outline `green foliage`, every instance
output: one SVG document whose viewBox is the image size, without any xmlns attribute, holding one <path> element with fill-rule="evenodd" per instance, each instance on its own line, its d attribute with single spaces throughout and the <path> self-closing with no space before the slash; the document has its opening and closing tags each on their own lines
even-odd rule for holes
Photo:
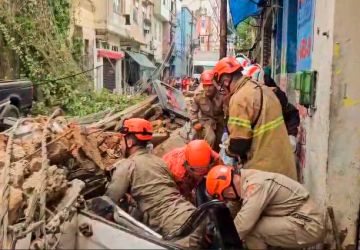
<svg viewBox="0 0 360 250">
<path fill-rule="evenodd" d="M 237 29 L 238 43 L 236 44 L 237 50 L 244 51 L 245 51 L 249 50 L 252 46 L 254 44 L 255 40 L 256 27 L 254 27 L 256 24 L 255 18 L 250 17 L 249 18 L 242 22 L 237 26 Z"/>
<path fill-rule="evenodd" d="M 117 111 L 121 110 L 142 100 L 143 96 L 128 97 L 110 93 L 106 91 L 99 93 L 94 92 L 88 87 L 93 85 L 84 73 L 73 77 L 68 77 L 76 74 L 82 71 L 78 64 L 81 60 L 83 48 L 83 42 L 81 37 L 75 36 L 69 41 L 69 28 L 71 19 L 70 14 L 70 0 L 4 0 L 0 6 L 0 33 L 4 39 L 8 47 L 14 51 L 19 57 L 22 63 L 23 70 L 23 74 L 36 84 L 37 92 L 42 98 L 36 101 L 33 110 L 33 114 L 49 114 L 56 107 L 60 107 L 67 112 L 68 115 L 81 116 L 111 108 Z M 67 78 L 57 81 L 53 81 L 60 78 Z"/>
<path fill-rule="evenodd" d="M 73 57 L 76 62 L 81 63 L 81 59 L 83 54 L 84 44 L 83 39 L 80 37 L 73 37 L 73 41 L 71 51 Z"/>
<path fill-rule="evenodd" d="M 70 5 L 69 0 L 48 0 L 49 5 L 52 11 L 54 19 L 53 20 L 58 33 L 65 39 L 67 38 L 70 24 Z"/>
<path fill-rule="evenodd" d="M 110 93 L 108 90 L 104 90 L 101 92 L 85 92 L 79 95 L 77 100 L 71 100 L 71 104 L 67 106 L 70 108 L 67 110 L 67 114 L 77 116 L 82 116 L 93 113 L 99 112 L 110 108 L 116 111 L 120 111 L 128 107 L 137 103 L 142 100 L 144 100 L 144 96 L 139 95 L 137 96 L 128 96 Z"/>
<path fill-rule="evenodd" d="M 140 95 L 134 96 L 128 96 L 110 93 L 108 90 L 104 90 L 101 92 L 85 92 L 78 94 L 76 99 L 72 99 L 65 110 L 67 115 L 72 116 L 84 116 L 92 113 L 96 113 L 111 108 L 116 112 L 121 111 L 128 107 L 137 103 L 145 99 L 145 96 Z M 54 109 L 55 108 L 44 105 L 45 104 L 41 102 L 36 102 L 31 112 L 35 115 L 40 114 L 51 114 Z"/>
<path fill-rule="evenodd" d="M 82 71 L 78 64 L 73 57 L 74 51 L 78 51 L 82 47 L 77 43 L 74 49 L 69 45 L 68 35 L 70 20 L 70 6 L 68 0 L 4 0 L 0 7 L 0 32 L 8 47 L 14 51 L 19 57 L 22 64 L 22 73 L 36 84 L 41 83 L 37 88 L 37 92 L 41 92 L 42 99 L 36 101 L 44 103 L 38 106 L 60 106 L 65 109 L 70 109 L 73 101 L 78 98 L 79 92 L 88 89 L 91 83 L 85 74 L 80 75 L 55 82 L 50 80 L 61 78 L 67 76 L 76 74 Z"/>
</svg>

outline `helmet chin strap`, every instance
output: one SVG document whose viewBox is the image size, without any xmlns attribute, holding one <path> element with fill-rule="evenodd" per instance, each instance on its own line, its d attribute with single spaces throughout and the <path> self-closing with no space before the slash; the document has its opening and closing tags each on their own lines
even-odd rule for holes
<svg viewBox="0 0 360 250">
<path fill-rule="evenodd" d="M 240 195 L 238 193 L 233 181 L 234 180 L 234 176 L 235 174 L 239 174 L 241 173 L 237 170 L 233 170 L 231 176 L 232 180 L 231 181 L 231 186 L 233 189 L 236 196 L 236 199 L 239 200 L 241 199 Z"/>
<path fill-rule="evenodd" d="M 126 158 L 130 156 L 130 149 L 134 146 L 129 147 L 128 145 L 128 141 L 126 136 L 124 136 L 125 144 L 126 148 L 125 146 L 125 156 Z"/>
<path fill-rule="evenodd" d="M 222 84 L 218 86 L 220 86 L 219 92 L 223 95 L 225 95 L 225 88 L 229 91 L 230 91 L 230 87 L 226 87 L 224 83 L 220 83 Z M 230 84 L 233 80 L 233 77 L 234 76 L 230 75 L 230 82 L 229 80 Z"/>
</svg>

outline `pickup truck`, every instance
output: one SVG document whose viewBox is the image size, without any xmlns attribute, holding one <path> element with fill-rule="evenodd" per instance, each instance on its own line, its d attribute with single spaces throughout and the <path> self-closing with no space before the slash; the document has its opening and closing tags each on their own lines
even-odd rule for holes
<svg viewBox="0 0 360 250">
<path fill-rule="evenodd" d="M 19 118 L 21 113 L 26 113 L 31 109 L 33 98 L 33 84 L 28 80 L 0 80 L 0 127 L 4 127 L 4 123 L 6 123 L 6 118 L 10 117 L 15 118 Z"/>
</svg>

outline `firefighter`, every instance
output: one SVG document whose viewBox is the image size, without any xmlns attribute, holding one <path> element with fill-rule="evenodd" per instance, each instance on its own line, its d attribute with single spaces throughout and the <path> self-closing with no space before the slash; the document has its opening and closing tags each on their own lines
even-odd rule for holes
<svg viewBox="0 0 360 250">
<path fill-rule="evenodd" d="M 224 130 L 224 120 L 223 99 L 221 94 L 217 90 L 213 83 L 213 75 L 211 70 L 205 70 L 201 75 L 200 82 L 204 88 L 196 92 L 192 103 L 190 109 L 190 117 L 192 121 L 194 128 L 197 132 L 199 139 L 205 139 L 209 144 L 215 151 L 219 151 L 219 145 L 221 141 L 222 134 Z"/>
<path fill-rule="evenodd" d="M 219 155 L 214 151 L 211 148 L 207 142 L 203 140 L 193 140 L 183 147 L 174 149 L 163 156 L 163 159 L 167 165 L 179 189 L 181 194 L 189 200 L 193 201 L 192 191 L 196 188 L 203 178 L 208 172 L 211 167 L 220 163 Z"/>
<path fill-rule="evenodd" d="M 297 177 L 294 157 L 283 119 L 281 106 L 277 98 L 271 89 L 259 84 L 248 77 L 242 75 L 242 67 L 234 57 L 227 57 L 222 59 L 215 65 L 214 71 L 214 78 L 226 94 L 225 98 L 230 95 L 228 120 L 227 124 L 229 133 L 229 140 L 225 143 L 226 153 L 231 156 L 241 160 L 243 168 L 249 168 L 278 173 L 283 174 L 297 181 Z"/>
<path fill-rule="evenodd" d="M 195 211 L 195 207 L 181 196 L 173 179 L 165 163 L 158 157 L 146 151 L 146 145 L 152 138 L 153 131 L 151 123 L 146 120 L 138 118 L 133 118 L 124 121 L 120 131 L 123 136 L 120 143 L 122 152 L 126 159 L 121 160 L 115 164 L 115 169 L 112 175 L 112 179 L 107 188 L 106 195 L 110 197 L 114 202 L 118 203 L 128 192 L 138 205 L 138 209 L 144 214 L 143 222 L 154 230 L 163 235 L 171 233 L 180 227 L 190 216 Z M 175 242 L 185 247 L 199 247 L 200 239 L 202 234 L 201 227 L 200 227 L 187 237 Z"/>
<path fill-rule="evenodd" d="M 206 181 L 206 187 L 208 194 L 220 200 L 237 200 L 242 202 L 242 205 L 234 220 L 235 227 L 241 239 L 243 239 L 249 249 L 267 249 L 268 246 L 279 247 L 286 249 L 295 248 L 304 248 L 322 242 L 324 235 L 324 225 L 323 214 L 310 196 L 309 192 L 299 183 L 283 175 L 279 174 L 250 169 L 238 169 L 236 170 L 232 167 L 219 165 L 211 169 L 208 174 Z"/>
<path fill-rule="evenodd" d="M 293 151 L 294 153 L 296 150 L 296 146 L 297 142 L 296 139 L 298 132 L 298 128 L 300 124 L 300 118 L 299 113 L 296 107 L 288 101 L 286 94 L 277 86 L 275 82 L 271 77 L 269 73 L 266 74 L 260 65 L 256 64 L 245 67 L 242 73 L 245 75 L 250 77 L 261 84 L 264 84 L 272 90 L 273 90 L 281 105 L 285 124 L 287 129 L 288 134 Z"/>
</svg>

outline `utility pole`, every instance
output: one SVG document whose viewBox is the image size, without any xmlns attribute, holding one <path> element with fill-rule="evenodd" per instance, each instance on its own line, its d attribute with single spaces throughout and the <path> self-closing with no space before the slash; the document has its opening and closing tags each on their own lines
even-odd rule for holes
<svg viewBox="0 0 360 250">
<path fill-rule="evenodd" d="M 219 54 L 220 59 L 227 56 L 227 0 L 221 0 L 220 15 L 220 56 Z"/>
</svg>

